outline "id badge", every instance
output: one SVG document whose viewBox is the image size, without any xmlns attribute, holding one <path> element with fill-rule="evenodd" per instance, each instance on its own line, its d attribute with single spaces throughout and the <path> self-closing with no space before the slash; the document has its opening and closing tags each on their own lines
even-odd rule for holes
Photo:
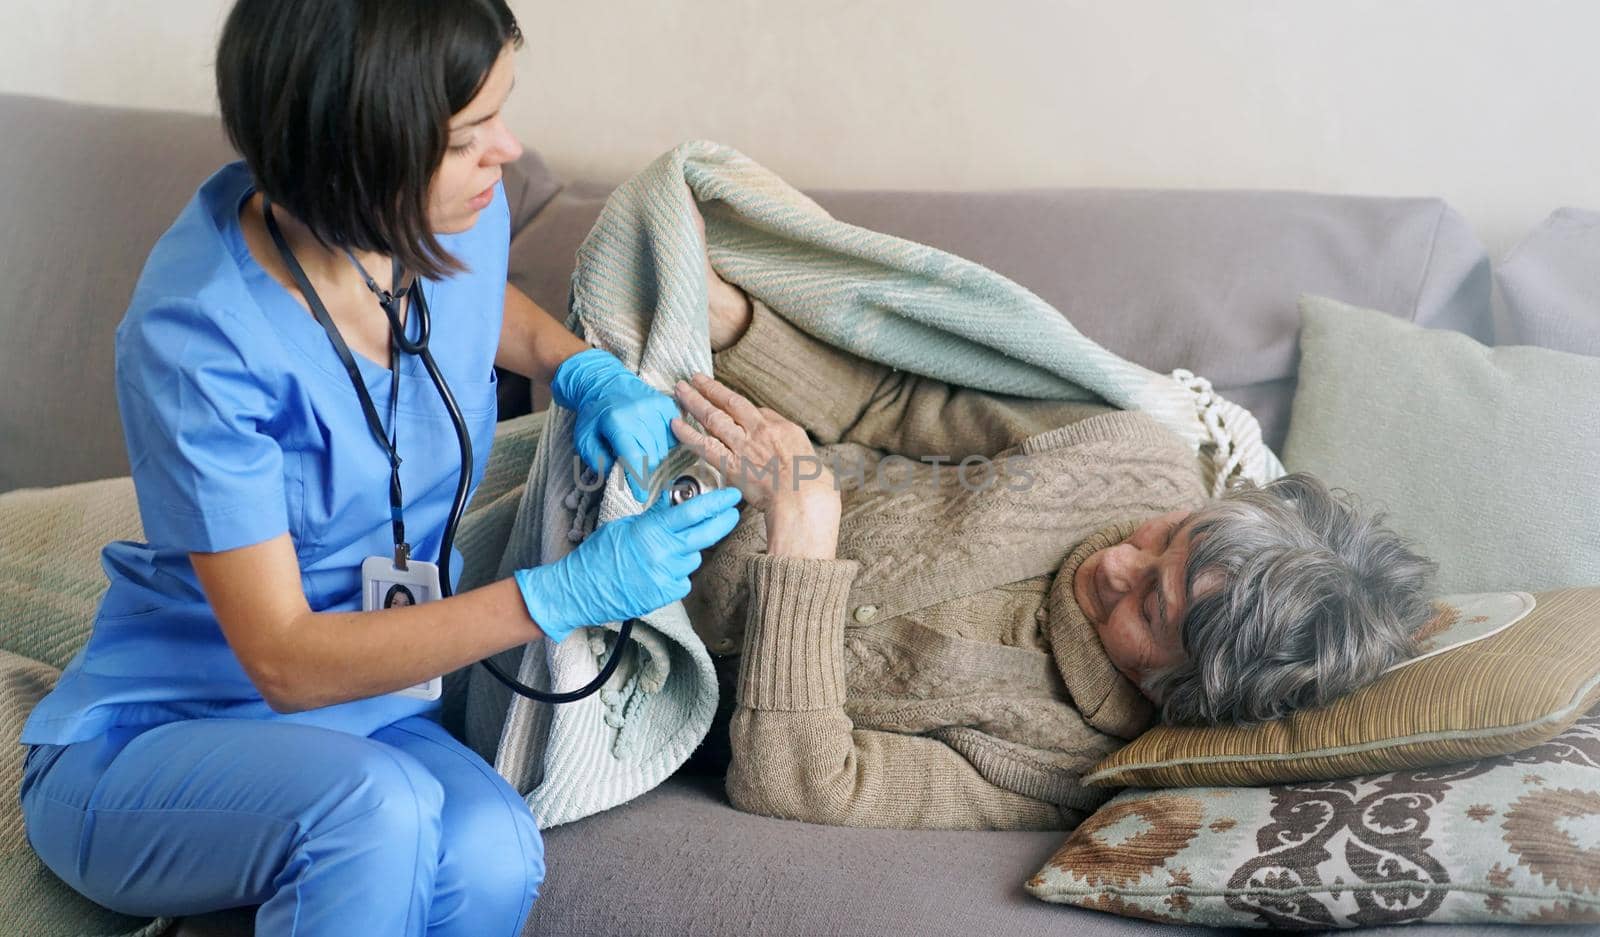
<svg viewBox="0 0 1600 937">
<path fill-rule="evenodd" d="M 440 598 L 438 568 L 436 564 L 415 560 L 408 560 L 406 570 L 397 569 L 391 556 L 370 556 L 362 563 L 362 584 L 363 610 L 367 611 L 425 603 Z M 442 694 L 442 676 L 436 676 L 423 683 L 393 692 L 398 695 L 428 700 L 438 700 Z"/>
</svg>

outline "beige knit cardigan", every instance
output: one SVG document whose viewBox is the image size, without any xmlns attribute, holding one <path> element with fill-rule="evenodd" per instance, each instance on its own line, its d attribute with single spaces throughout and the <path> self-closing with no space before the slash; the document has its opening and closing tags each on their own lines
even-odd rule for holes
<svg viewBox="0 0 1600 937">
<path fill-rule="evenodd" d="M 767 556 L 764 515 L 747 507 L 736 529 L 707 554 L 686 604 L 723 677 L 723 705 L 707 746 L 727 745 L 727 793 L 735 806 L 751 812 L 828 824 L 910 828 L 1060 829 L 1074 826 L 1112 793 L 1078 783 L 1088 768 L 1150 724 L 1153 708 L 1112 665 L 1072 595 L 1072 572 L 1094 550 L 1122 541 L 1144 517 L 1203 505 L 1207 494 L 1191 448 L 1145 414 L 1092 404 L 1009 397 L 957 387 L 871 362 L 811 337 L 758 303 L 750 328 L 733 346 L 713 356 L 717 379 L 807 428 L 823 461 L 863 471 L 840 471 L 842 513 L 836 560 Z M 960 469 L 967 456 L 985 456 L 994 473 L 987 487 L 977 459 Z"/>
</svg>

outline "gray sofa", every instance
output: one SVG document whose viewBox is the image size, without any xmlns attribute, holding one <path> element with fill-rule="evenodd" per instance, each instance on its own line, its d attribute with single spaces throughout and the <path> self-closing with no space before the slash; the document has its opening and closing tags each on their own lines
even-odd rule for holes
<svg viewBox="0 0 1600 937">
<path fill-rule="evenodd" d="M 1160 371 L 1187 366 L 1259 415 L 1269 444 L 1282 445 L 1295 384 L 1298 293 L 1316 292 L 1492 342 L 1489 265 L 1484 249 L 1457 214 L 1435 198 L 1362 198 L 1295 193 L 1041 190 L 992 193 L 813 191 L 820 203 L 845 220 L 932 244 L 989 265 L 1030 288 L 1115 352 Z M 1060 844 L 1063 834 L 910 832 L 819 827 L 743 814 L 729 807 L 717 778 L 692 761 L 678 776 L 630 804 L 546 832 L 548 877 L 529 924 L 529 934 L 954 934 L 1175 933 L 1178 928 L 1042 903 L 1026 895 L 1021 885 Z M 0 183 L 6 224 L 0 227 L 0 377 L 0 491 L 115 476 L 127 472 L 112 383 L 112 336 L 147 251 L 204 176 L 232 157 L 213 119 L 0 96 Z M 506 177 L 513 213 L 512 279 L 549 310 L 563 310 L 574 250 L 598 213 L 609 186 L 557 180 L 531 152 L 539 141 L 529 140 L 530 152 Z M 233 909 L 182 921 L 177 934 L 249 934 L 252 909 Z M 502 383 L 502 417 L 539 405 L 524 383 Z M 1428 934 L 1489 934 L 1507 927 L 1435 927 Z"/>
</svg>

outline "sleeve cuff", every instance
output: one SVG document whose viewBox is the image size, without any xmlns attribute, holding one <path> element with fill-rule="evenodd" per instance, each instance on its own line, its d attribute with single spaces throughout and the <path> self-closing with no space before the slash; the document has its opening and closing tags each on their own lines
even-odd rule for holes
<svg viewBox="0 0 1600 937">
<path fill-rule="evenodd" d="M 861 565 L 855 560 L 753 555 L 746 559 L 745 575 L 750 597 L 739 692 L 739 705 L 755 710 L 802 712 L 842 707 L 846 691 L 843 638 L 849 593 Z"/>
</svg>

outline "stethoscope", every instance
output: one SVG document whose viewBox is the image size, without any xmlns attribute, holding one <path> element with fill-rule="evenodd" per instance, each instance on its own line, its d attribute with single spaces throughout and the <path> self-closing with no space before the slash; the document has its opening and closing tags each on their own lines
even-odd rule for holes
<svg viewBox="0 0 1600 937">
<path fill-rule="evenodd" d="M 443 534 L 438 561 L 440 590 L 446 599 L 453 594 L 449 566 L 454 537 L 468 499 L 473 452 L 465 422 L 453 396 L 430 351 L 431 317 L 419 276 L 402 292 L 381 289 L 350 251 L 345 251 L 386 313 L 394 347 L 421 360 L 451 420 L 460 449 L 461 467 L 452 507 Z M 270 199 L 263 192 L 263 210 L 266 226 L 312 313 L 326 331 L 354 385 L 371 429 L 391 458 L 391 504 L 396 547 L 396 562 L 402 569 L 409 554 L 400 507 L 399 460 L 392 441 L 384 432 L 356 361 L 273 218 Z M 636 619 L 623 620 L 614 647 L 596 677 L 583 687 L 558 694 L 529 687 L 500 669 L 490 658 L 478 662 L 500 682 L 518 694 L 537 701 L 558 704 L 578 701 L 598 691 L 615 672 Z M 418 320 L 418 336 L 414 340 L 407 337 L 400 316 L 400 299 L 409 298 Z M 393 428 L 398 384 L 398 358 L 392 367 L 391 424 Z M 403 272 L 398 260 L 393 260 L 392 283 L 398 287 Z"/>
</svg>

